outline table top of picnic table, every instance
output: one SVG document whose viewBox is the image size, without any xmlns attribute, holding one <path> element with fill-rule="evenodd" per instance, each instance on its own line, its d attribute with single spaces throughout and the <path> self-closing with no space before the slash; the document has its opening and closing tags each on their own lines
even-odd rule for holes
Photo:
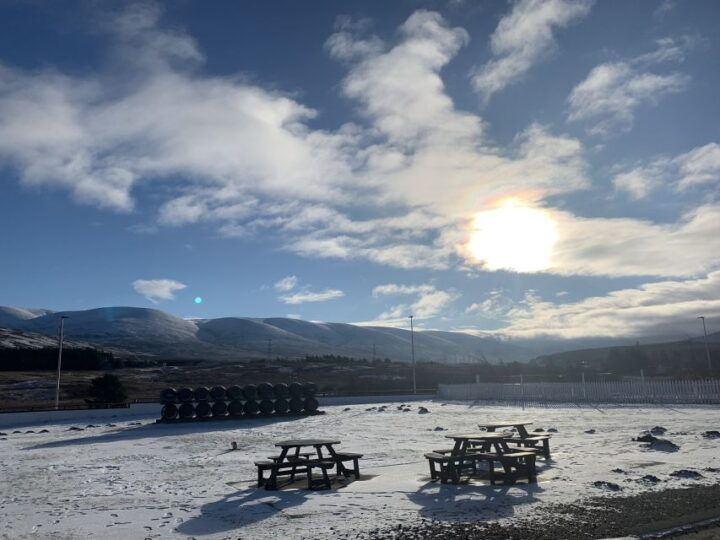
<svg viewBox="0 0 720 540">
<path fill-rule="evenodd" d="M 341 441 L 336 439 L 298 439 L 296 440 L 289 440 L 281 441 L 275 444 L 276 447 L 290 448 L 291 447 L 316 446 L 332 445 L 337 444 L 341 444 Z"/>
<path fill-rule="evenodd" d="M 451 434 L 444 436 L 447 438 L 457 439 L 480 440 L 485 440 L 512 438 L 513 434 L 508 432 L 469 432 L 467 433 Z"/>
<path fill-rule="evenodd" d="M 507 421 L 495 422 L 487 422 L 478 424 L 479 427 L 493 428 L 508 427 L 513 427 L 531 425 L 534 423 L 531 421 L 527 421 L 519 420 L 521 421 L 512 420 Z"/>
</svg>

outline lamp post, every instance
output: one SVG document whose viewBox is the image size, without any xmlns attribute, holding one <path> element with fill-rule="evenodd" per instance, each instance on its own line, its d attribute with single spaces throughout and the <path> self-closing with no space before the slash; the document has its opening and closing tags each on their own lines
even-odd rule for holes
<svg viewBox="0 0 720 540">
<path fill-rule="evenodd" d="M 703 329 L 704 333 L 704 340 L 707 360 L 708 366 L 708 370 L 711 374 L 712 372 L 711 359 L 709 347 L 705 319 L 704 315 L 697 318 L 702 320 Z"/>
<path fill-rule="evenodd" d="M 59 349 L 57 369 L 56 398 L 55 396 L 55 410 L 59 409 L 60 382 L 62 355 L 64 335 L 64 320 L 70 317 L 64 315 L 60 317 L 59 338 Z"/>
<path fill-rule="evenodd" d="M 416 368 L 414 348 L 414 340 L 413 315 L 409 315 L 411 330 L 411 349 L 412 365 L 413 387 L 413 394 L 417 394 L 416 381 Z"/>
</svg>

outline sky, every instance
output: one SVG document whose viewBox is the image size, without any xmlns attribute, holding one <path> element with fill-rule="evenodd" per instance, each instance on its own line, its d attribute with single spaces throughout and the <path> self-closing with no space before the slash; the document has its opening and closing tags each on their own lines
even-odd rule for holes
<svg viewBox="0 0 720 540">
<path fill-rule="evenodd" d="M 202 2 L 5 1 L 0 11 L 0 305 L 72 310 L 121 305 L 157 308 L 183 317 L 284 316 L 312 320 L 407 327 L 412 314 L 416 327 L 515 337 L 636 337 L 702 333 L 699 315 L 707 317 L 708 331 L 720 330 L 720 82 L 717 1 L 465 0 Z"/>
</svg>

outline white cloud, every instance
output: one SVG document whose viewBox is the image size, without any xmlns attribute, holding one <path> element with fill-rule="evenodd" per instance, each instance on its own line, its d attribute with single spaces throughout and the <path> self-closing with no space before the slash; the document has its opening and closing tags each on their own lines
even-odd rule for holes
<svg viewBox="0 0 720 540">
<path fill-rule="evenodd" d="M 688 212 L 675 223 L 661 224 L 630 218 L 583 218 L 564 212 L 554 212 L 558 223 L 559 239 L 552 251 L 550 272 L 565 275 L 646 276 L 697 276 L 720 265 L 720 235 L 717 230 L 720 219 L 720 205 L 708 204 Z"/>
<path fill-rule="evenodd" d="M 680 39 L 666 38 L 657 41 L 657 50 L 625 61 L 609 62 L 601 64 L 592 69 L 586 78 L 573 89 L 568 99 L 569 108 L 568 120 L 572 122 L 587 122 L 588 132 L 596 135 L 607 136 L 617 132 L 628 132 L 633 126 L 636 110 L 643 106 L 657 106 L 661 99 L 669 95 L 680 92 L 688 87 L 690 76 L 676 72 L 660 74 L 649 71 L 649 65 L 661 62 L 684 60 L 687 51 L 695 45 L 695 39 L 684 37 Z"/>
<path fill-rule="evenodd" d="M 491 45 L 495 58 L 477 70 L 472 77 L 473 86 L 487 101 L 493 94 L 518 81 L 536 64 L 551 54 L 557 47 L 554 34 L 556 29 L 565 27 L 587 16 L 593 4 L 592 0 L 520 0 L 514 4 L 512 11 L 501 19 L 491 38 Z"/>
<path fill-rule="evenodd" d="M 502 289 L 495 289 L 490 291 L 488 295 L 483 301 L 474 303 L 468 306 L 465 310 L 465 314 L 472 314 L 476 313 L 484 317 L 495 319 L 503 319 L 514 304 L 512 300 L 506 296 Z"/>
<path fill-rule="evenodd" d="M 285 292 L 289 291 L 293 289 L 297 286 L 299 279 L 294 275 L 290 275 L 283 278 L 278 281 L 273 285 L 276 291 Z"/>
<path fill-rule="evenodd" d="M 174 293 L 176 291 L 185 289 L 187 286 L 179 281 L 168 279 L 162 279 L 146 280 L 138 279 L 132 283 L 134 290 L 152 302 L 156 304 L 163 300 L 171 300 L 175 298 Z"/>
<path fill-rule="evenodd" d="M 306 289 L 287 295 L 280 296 L 279 300 L 286 304 L 293 304 L 291 305 L 306 303 L 327 301 L 343 297 L 345 293 L 341 290 L 335 289 L 326 289 L 322 291 L 313 291 Z"/>
<path fill-rule="evenodd" d="M 340 16 L 336 22 L 336 33 L 332 34 L 325 44 L 325 48 L 332 57 L 342 60 L 354 60 L 378 54 L 382 51 L 384 44 L 377 36 L 367 35 L 362 38 L 358 37 L 363 34 L 368 30 L 372 23 L 369 19 L 353 20 L 346 16 Z"/>
<path fill-rule="evenodd" d="M 300 286 L 300 280 L 294 275 L 289 275 L 276 282 L 273 286 L 278 293 L 286 293 L 281 295 L 277 298 L 280 302 L 293 305 L 305 303 L 322 302 L 340 298 L 345 295 L 343 291 L 338 289 L 327 288 L 321 291 L 313 291 L 309 285 L 304 285 Z"/>
<path fill-rule="evenodd" d="M 664 337 L 675 339 L 683 335 L 697 335 L 702 332 L 696 317 L 704 314 L 713 325 L 720 323 L 720 271 L 715 271 L 702 278 L 679 281 L 666 281 L 644 284 L 639 287 L 614 291 L 605 296 L 587 298 L 579 302 L 563 304 L 540 301 L 513 309 L 509 313 L 510 324 L 497 332 L 517 337 L 529 337 L 541 335 L 548 335 L 570 338 L 594 336 L 623 337 L 643 336 Z"/>
<path fill-rule="evenodd" d="M 685 35 L 678 37 L 666 37 L 656 40 L 657 50 L 639 56 L 633 60 L 633 64 L 651 64 L 665 62 L 683 62 L 686 58 L 688 53 L 704 40 L 691 35 Z"/>
<path fill-rule="evenodd" d="M 193 39 L 183 33 L 158 28 L 159 10 L 151 5 L 130 8 L 107 21 L 115 42 L 116 61 L 133 75 L 121 86 L 113 76 L 100 73 L 83 78 L 66 76 L 51 70 L 28 72 L 0 66 L 0 156 L 18 168 L 22 183 L 67 187 L 78 201 L 120 211 L 131 211 L 134 206 L 133 189 L 140 183 L 169 181 L 177 187 L 190 186 L 190 193 L 168 202 L 161 211 L 161 223 L 175 224 L 199 221 L 208 210 L 219 212 L 208 203 L 206 193 L 218 193 L 217 201 L 226 196 L 247 200 L 253 193 L 307 200 L 332 198 L 351 172 L 343 148 L 352 135 L 309 130 L 303 123 L 315 116 L 316 112 L 281 94 L 248 83 L 237 77 L 197 77 L 193 69 L 202 58 Z"/>
<path fill-rule="evenodd" d="M 419 319 L 429 319 L 437 316 L 453 302 L 459 298 L 460 294 L 454 290 L 447 291 L 439 290 L 432 284 L 404 285 L 391 283 L 377 286 L 371 291 L 374 297 L 402 295 L 407 295 L 415 297 L 413 302 L 393 305 L 378 316 L 376 322 L 383 321 L 395 321 L 401 324 L 410 314 Z"/>
<path fill-rule="evenodd" d="M 674 157 L 660 156 L 622 172 L 616 175 L 613 180 L 616 189 L 628 192 L 632 197 L 639 199 L 647 196 L 654 190 L 664 187 L 670 187 L 678 191 L 682 191 L 708 184 L 717 184 L 720 180 L 720 145 L 716 143 L 710 143 Z"/>
</svg>

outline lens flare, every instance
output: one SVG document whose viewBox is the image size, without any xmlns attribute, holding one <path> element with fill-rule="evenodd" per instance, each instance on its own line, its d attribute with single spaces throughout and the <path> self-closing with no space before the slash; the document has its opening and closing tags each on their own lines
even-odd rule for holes
<svg viewBox="0 0 720 540">
<path fill-rule="evenodd" d="M 198 296 L 194 298 L 194 302 L 197 304 L 201 304 L 203 301 L 202 297 Z"/>
<path fill-rule="evenodd" d="M 511 199 L 502 202 L 499 207 L 477 213 L 473 221 L 470 238 L 466 247 L 471 256 L 489 270 L 506 270 L 529 273 L 542 271 L 550 267 L 553 248 L 558 239 L 557 225 L 548 211 L 525 205 L 519 201 Z"/>
</svg>

